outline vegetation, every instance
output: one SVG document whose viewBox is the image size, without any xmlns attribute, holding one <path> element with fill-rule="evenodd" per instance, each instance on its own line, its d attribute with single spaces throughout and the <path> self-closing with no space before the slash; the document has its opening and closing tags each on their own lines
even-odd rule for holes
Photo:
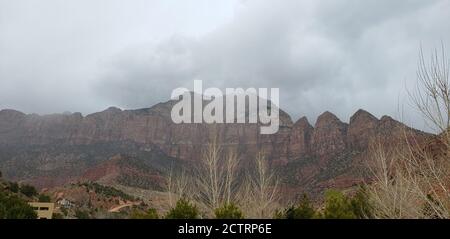
<svg viewBox="0 0 450 239">
<path fill-rule="evenodd" d="M 84 210 L 75 210 L 75 217 L 78 219 L 90 219 L 90 215 L 89 212 L 88 212 Z"/>
<path fill-rule="evenodd" d="M 159 217 L 156 209 L 152 208 L 151 208 L 144 212 L 140 211 L 136 210 L 136 209 L 132 211 L 130 215 L 130 219 L 159 219 Z"/>
<path fill-rule="evenodd" d="M 37 195 L 38 194 L 36 189 L 33 186 L 25 184 L 20 186 L 20 193 L 21 193 L 26 196 L 28 197 L 32 197 Z"/>
<path fill-rule="evenodd" d="M 296 206 L 292 206 L 282 211 L 277 212 L 274 217 L 276 219 L 368 219 L 373 217 L 373 206 L 370 201 L 369 194 L 364 187 L 360 187 L 358 191 L 352 196 L 346 195 L 340 191 L 332 190 L 325 191 L 325 200 L 322 210 L 316 210 L 314 206 L 306 194 L 305 193 Z"/>
<path fill-rule="evenodd" d="M 327 219 L 355 219 L 357 218 L 353 210 L 351 202 L 343 193 L 338 191 L 332 190 L 328 190 L 325 194 L 325 206 L 324 210 L 321 215 L 322 218 Z"/>
<path fill-rule="evenodd" d="M 283 212 L 277 212 L 275 216 L 276 219 L 311 219 L 315 218 L 316 214 L 316 212 L 309 198 L 306 194 L 303 194 L 303 195 L 300 201 L 297 206 L 292 206 L 288 208 Z"/>
<path fill-rule="evenodd" d="M 51 200 L 50 196 L 44 194 L 40 194 L 38 200 L 40 202 L 51 202 Z"/>
<path fill-rule="evenodd" d="M 370 201 L 370 195 L 366 187 L 365 186 L 361 186 L 354 196 L 351 198 L 350 202 L 353 213 L 358 219 L 373 219 L 374 217 L 373 212 L 374 214 L 374 209 L 373 205 Z"/>
<path fill-rule="evenodd" d="M 52 218 L 53 219 L 64 219 L 64 215 L 60 213 L 53 213 Z"/>
<path fill-rule="evenodd" d="M 183 172 L 175 177 L 171 171 L 167 180 L 168 201 L 173 208 L 173 201 L 183 198 L 187 198 L 202 210 L 207 217 L 215 217 L 216 210 L 226 205 L 233 205 L 239 208 L 246 217 L 251 218 L 270 218 L 274 213 L 278 205 L 277 197 L 278 187 L 278 179 L 271 169 L 268 161 L 262 151 L 255 156 L 254 167 L 246 173 L 246 177 L 241 180 L 237 180 L 237 175 L 244 172 L 238 170 L 239 162 L 237 153 L 233 150 L 225 152 L 214 139 L 205 149 L 202 157 L 194 172 Z"/>
<path fill-rule="evenodd" d="M 131 196 L 125 193 L 124 192 L 113 187 L 102 185 L 95 182 L 91 182 L 87 183 L 83 183 L 82 186 L 85 186 L 88 190 L 92 190 L 96 192 L 95 193 L 99 194 L 103 194 L 104 196 L 111 197 L 119 197 L 125 200 L 134 200 L 134 197 Z"/>
<path fill-rule="evenodd" d="M 9 190 L 14 193 L 18 193 L 19 191 L 19 185 L 15 182 L 10 182 L 9 185 Z"/>
<path fill-rule="evenodd" d="M 192 204 L 187 200 L 183 199 L 181 199 L 177 201 L 176 206 L 169 211 L 165 218 L 168 219 L 198 219 L 199 217 L 199 212 L 196 206 Z"/>
<path fill-rule="evenodd" d="M 26 202 L 15 195 L 8 195 L 8 194 L 1 191 L 0 192 L 0 219 L 33 219 L 37 218 L 37 215 L 31 206 Z"/>
<path fill-rule="evenodd" d="M 243 213 L 242 212 L 236 205 L 232 204 L 227 204 L 215 210 L 215 215 L 216 219 L 243 219 L 244 217 Z"/>
<path fill-rule="evenodd" d="M 393 151 L 381 141 L 373 145 L 371 154 L 373 163 L 371 167 L 375 181 L 369 186 L 370 198 L 374 205 L 373 216 L 377 218 L 404 219 L 431 218 L 450 218 L 450 169 L 450 159 L 449 155 L 450 149 L 450 81 L 449 77 L 450 63 L 442 46 L 442 54 L 436 50 L 429 62 L 426 61 L 421 50 L 417 75 L 417 87 L 409 93 L 412 104 L 423 117 L 430 129 L 438 134 L 426 146 L 416 138 L 412 137 L 407 128 L 402 129 L 401 142 Z"/>
</svg>

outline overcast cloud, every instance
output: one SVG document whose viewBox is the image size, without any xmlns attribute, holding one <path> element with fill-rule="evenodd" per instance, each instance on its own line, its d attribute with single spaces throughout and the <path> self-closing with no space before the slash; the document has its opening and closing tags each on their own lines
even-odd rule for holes
<svg viewBox="0 0 450 239">
<path fill-rule="evenodd" d="M 124 108 L 148 107 L 159 102 L 168 100 L 173 89 L 181 86 L 192 88 L 194 79 L 204 80 L 205 87 L 279 87 L 281 97 L 279 105 L 295 118 L 306 115 L 312 123 L 320 113 L 326 110 L 332 111 L 345 121 L 359 108 L 364 108 L 379 117 L 386 114 L 399 118 L 399 105 L 406 103 L 405 86 L 414 86 L 418 53 L 421 43 L 427 53 L 444 42 L 450 49 L 450 1 L 446 0 L 302 0 L 252 0 L 218 1 L 198 0 L 188 1 L 168 0 L 154 1 L 137 0 L 125 1 L 99 0 L 69 1 L 47 0 L 0 0 L 0 108 L 13 108 L 27 112 L 46 113 L 68 111 L 95 112 L 112 105 Z M 421 129 L 424 123 L 407 108 L 405 119 Z"/>
</svg>

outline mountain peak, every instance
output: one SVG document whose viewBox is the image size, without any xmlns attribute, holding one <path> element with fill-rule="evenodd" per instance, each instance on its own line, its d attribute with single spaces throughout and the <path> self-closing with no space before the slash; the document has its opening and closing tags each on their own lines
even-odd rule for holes
<svg viewBox="0 0 450 239">
<path fill-rule="evenodd" d="M 350 124 L 353 124 L 360 121 L 367 122 L 369 122 L 378 121 L 378 120 L 375 116 L 368 112 L 362 109 L 360 109 L 352 115 L 350 119 Z"/>
<path fill-rule="evenodd" d="M 4 110 L 0 110 L 0 114 L 10 115 L 14 114 L 15 115 L 25 115 L 25 114 L 19 111 L 11 109 L 2 109 Z"/>
<path fill-rule="evenodd" d="M 121 112 L 123 111 L 119 108 L 111 106 L 112 107 L 109 107 L 105 110 L 102 112 L 109 112 L 114 113 Z"/>
<path fill-rule="evenodd" d="M 384 122 L 391 121 L 397 121 L 395 120 L 391 117 L 386 115 L 385 115 L 381 117 L 380 121 Z"/>
<path fill-rule="evenodd" d="M 332 113 L 328 111 L 326 111 L 320 115 L 317 119 L 316 123 L 316 127 L 320 127 L 322 125 L 332 123 L 343 123 L 337 116 Z"/>
<path fill-rule="evenodd" d="M 330 112 L 326 111 L 318 117 L 314 130 L 312 138 L 312 148 L 317 157 L 321 157 L 324 161 L 344 151 L 346 147 L 345 139 L 347 128 L 347 124 L 343 123 L 339 118 Z"/>
<path fill-rule="evenodd" d="M 309 122 L 307 118 L 308 117 L 303 116 L 305 117 L 301 117 L 299 120 L 298 119 L 294 125 L 296 127 L 302 127 L 313 128 L 313 127 Z"/>
</svg>

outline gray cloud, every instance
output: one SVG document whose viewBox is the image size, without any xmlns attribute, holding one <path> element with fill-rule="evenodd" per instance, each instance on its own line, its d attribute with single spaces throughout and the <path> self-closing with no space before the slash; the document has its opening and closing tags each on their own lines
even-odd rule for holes
<svg viewBox="0 0 450 239">
<path fill-rule="evenodd" d="M 236 2 L 225 6 L 208 6 L 200 0 L 186 12 L 179 8 L 168 17 L 153 9 L 154 17 L 148 18 L 141 9 L 133 18 L 131 13 L 123 13 L 122 21 L 113 20 L 118 9 L 107 9 L 101 13 L 102 23 L 108 26 L 100 39 L 96 33 L 86 33 L 87 39 L 64 38 L 74 49 L 63 56 L 59 55 L 50 59 L 58 59 L 54 72 L 50 70 L 48 82 L 55 83 L 54 78 L 67 78 L 62 85 L 57 85 L 51 92 L 70 92 L 55 94 L 56 98 L 79 103 L 63 103 L 50 109 L 73 108 L 88 111 L 112 105 L 128 108 L 146 107 L 168 99 L 172 90 L 177 87 L 192 87 L 194 78 L 203 80 L 206 87 L 280 87 L 281 106 L 296 118 L 305 115 L 313 121 L 323 111 L 330 110 L 344 120 L 361 107 L 379 116 L 387 114 L 399 117 L 399 104 L 406 102 L 405 85 L 411 86 L 415 80 L 416 63 L 420 44 L 424 46 L 426 51 L 440 44 L 441 40 L 450 44 L 450 33 L 446 30 L 450 21 L 450 2 L 446 0 L 401 0 L 395 1 L 381 0 L 307 0 L 301 1 L 249 0 Z M 24 62 L 20 57 L 14 64 L 0 57 L 0 77 L 17 77 L 6 83 L 9 88 L 30 84 L 29 77 L 37 74 L 14 75 L 12 69 L 20 69 Z M 28 90 L 29 97 L 2 96 L 2 100 L 13 102 L 17 105 L 30 105 L 34 98 L 46 99 L 35 90 Z M 408 121 L 419 127 L 424 126 L 411 109 L 406 109 Z M 73 101 L 74 95 L 80 93 L 85 94 L 89 100 Z M 140 1 L 135 1 L 122 7 L 132 12 Z M 202 9 L 212 8 L 220 17 L 210 19 L 214 14 L 205 14 Z M 88 42 L 91 47 L 98 45 L 99 49 L 86 48 L 80 41 Z M 32 50 L 44 43 L 40 40 L 27 49 Z M 26 65 L 41 69 L 32 59 Z M 157 4 L 154 9 L 165 10 L 164 4 Z M 88 52 L 76 59 L 80 50 Z M 95 18 L 86 20 L 86 24 L 96 22 Z M 77 65 L 76 62 L 88 60 L 86 64 Z M 80 87 L 76 86 L 80 78 L 84 78 Z M 73 28 L 66 32 L 71 37 Z M 0 50 L 6 45 L 0 41 Z M 192 17 L 191 24 L 186 24 Z"/>
</svg>

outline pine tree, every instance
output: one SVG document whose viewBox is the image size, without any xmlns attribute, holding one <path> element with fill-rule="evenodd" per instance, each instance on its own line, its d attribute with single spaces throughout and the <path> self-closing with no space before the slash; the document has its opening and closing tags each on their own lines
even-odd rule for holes
<svg viewBox="0 0 450 239">
<path fill-rule="evenodd" d="M 353 211 L 352 205 L 349 199 L 341 192 L 333 190 L 328 190 L 325 194 L 325 208 L 323 212 L 322 217 L 326 219 L 356 219 L 357 217 Z"/>
<path fill-rule="evenodd" d="M 188 200 L 183 199 L 179 199 L 181 200 L 178 200 L 175 207 L 170 210 L 166 216 L 166 219 L 195 219 L 199 218 L 199 214 L 198 210 L 196 206 L 191 204 Z"/>
<path fill-rule="evenodd" d="M 236 205 L 232 204 L 227 204 L 217 209 L 216 208 L 215 213 L 216 219 L 243 219 L 244 217 L 242 212 Z"/>
</svg>

